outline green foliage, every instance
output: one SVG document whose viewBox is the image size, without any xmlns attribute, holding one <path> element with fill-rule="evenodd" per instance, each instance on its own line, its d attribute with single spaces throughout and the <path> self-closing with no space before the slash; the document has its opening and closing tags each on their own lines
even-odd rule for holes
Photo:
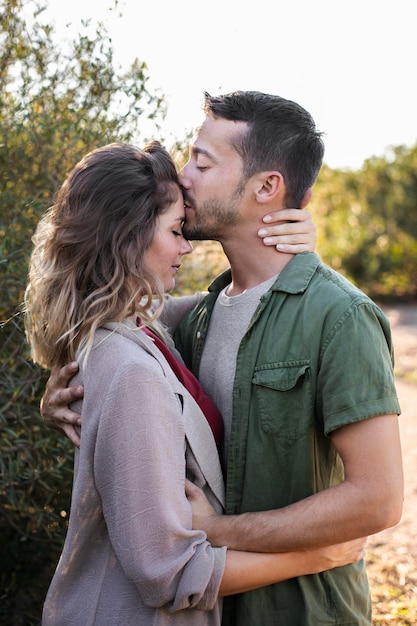
<svg viewBox="0 0 417 626">
<path fill-rule="evenodd" d="M 197 291 L 206 291 L 209 284 L 216 275 L 220 273 L 229 266 L 227 258 L 218 242 L 210 241 L 193 242 L 194 249 L 192 255 L 183 258 L 181 272 L 176 277 L 176 285 L 172 295 L 187 295 L 195 293 Z"/>
<path fill-rule="evenodd" d="M 25 343 L 20 319 L 16 317 L 1 331 L 0 354 L 1 371 L 0 444 L 0 550 L 2 556 L 2 567 L 0 575 L 1 598 L 0 623 L 28 624 L 39 615 L 40 606 L 61 548 L 69 511 L 73 451 L 69 443 L 43 426 L 39 418 L 39 399 L 45 384 L 45 374 L 28 362 L 24 349 Z"/>
<path fill-rule="evenodd" d="M 318 249 L 323 259 L 330 265 L 345 275 L 366 292 L 376 299 L 417 298 L 417 145 L 411 148 L 397 147 L 388 156 L 366 160 L 360 172 L 333 171 L 325 167 L 320 174 L 314 193 L 313 210 L 319 233 Z"/>
<path fill-rule="evenodd" d="M 64 437 L 46 428 L 39 417 L 39 403 L 48 375 L 30 362 L 20 310 L 26 284 L 27 264 L 31 249 L 31 237 L 41 214 L 52 204 L 54 194 L 70 169 L 89 150 L 112 141 L 146 141 L 148 137 L 141 131 L 142 125 L 152 130 L 149 138 L 156 133 L 165 114 L 164 100 L 161 94 L 148 91 L 147 65 L 135 59 L 129 71 L 122 73 L 115 68 L 110 40 L 101 26 L 89 37 L 88 23 L 82 27 L 77 40 L 56 44 L 51 26 L 42 22 L 43 9 L 30 1 L 25 7 L 33 10 L 32 27 L 22 20 L 23 0 L 3 0 L 0 4 L 0 282 L 1 289 L 0 322 L 0 549 L 1 556 L 0 587 L 0 623 L 28 626 L 39 622 L 41 605 L 61 550 L 69 512 L 73 456 L 72 447 Z"/>
</svg>

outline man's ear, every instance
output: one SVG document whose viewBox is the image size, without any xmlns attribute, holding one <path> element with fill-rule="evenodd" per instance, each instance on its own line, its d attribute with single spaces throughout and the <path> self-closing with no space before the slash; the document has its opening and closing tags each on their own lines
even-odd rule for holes
<svg viewBox="0 0 417 626">
<path fill-rule="evenodd" d="M 280 172 L 276 171 L 265 172 L 260 175 L 258 179 L 258 184 L 255 191 L 256 199 L 259 203 L 266 203 L 277 198 L 281 194 L 285 193 L 285 186 L 283 177 Z"/>
</svg>

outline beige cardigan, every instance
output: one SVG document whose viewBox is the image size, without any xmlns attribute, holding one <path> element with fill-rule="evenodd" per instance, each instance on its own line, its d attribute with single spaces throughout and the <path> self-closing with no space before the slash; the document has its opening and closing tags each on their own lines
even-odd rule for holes
<svg viewBox="0 0 417 626">
<path fill-rule="evenodd" d="M 202 531 L 192 530 L 191 510 L 184 492 L 185 473 L 202 487 L 217 510 L 221 512 L 224 499 L 224 485 L 217 451 L 210 427 L 195 401 L 181 384 L 152 340 L 131 323 L 111 324 L 97 331 L 93 349 L 86 362 L 80 355 L 80 372 L 73 382 L 84 384 L 81 448 L 75 451 L 74 481 L 69 526 L 63 552 L 46 598 L 42 626 L 126 626 L 130 625 L 219 626 L 221 619 L 221 603 L 216 597 L 225 566 L 226 548 L 212 548 Z"/>
</svg>

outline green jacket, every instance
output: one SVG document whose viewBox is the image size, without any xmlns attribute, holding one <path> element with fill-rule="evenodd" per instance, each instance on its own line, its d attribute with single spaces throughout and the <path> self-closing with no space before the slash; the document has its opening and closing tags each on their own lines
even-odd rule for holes
<svg viewBox="0 0 417 626">
<path fill-rule="evenodd" d="M 394 382 L 392 345 L 389 323 L 383 313 L 366 295 L 321 262 L 316 254 L 308 253 L 295 256 L 281 273 L 270 290 L 264 294 L 240 345 L 237 359 L 233 398 L 233 418 L 227 470 L 226 514 L 235 514 L 283 507 L 343 481 L 343 467 L 328 435 L 343 425 L 380 415 L 400 413 Z M 366 625 L 371 624 L 371 602 L 364 564 L 360 563 L 315 575 L 296 578 L 227 599 L 223 622 L 225 626 L 317 626 L 321 624 Z M 175 337 L 177 345 L 187 365 L 197 375 L 212 308 L 220 290 L 230 282 L 230 272 L 225 272 L 210 285 L 208 295 L 183 321 Z"/>
</svg>

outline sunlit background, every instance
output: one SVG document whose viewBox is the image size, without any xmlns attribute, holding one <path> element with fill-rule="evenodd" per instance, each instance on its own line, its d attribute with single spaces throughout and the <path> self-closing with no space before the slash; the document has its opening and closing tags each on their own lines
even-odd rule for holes
<svg viewBox="0 0 417 626">
<path fill-rule="evenodd" d="M 417 5 L 415 0 L 297 0 L 257 0 L 245 3 L 240 0 L 211 0 L 205 3 L 194 0 L 123 0 L 115 4 L 113 0 L 50 0 L 47 15 L 63 38 L 75 34 L 83 18 L 104 22 L 112 38 L 116 62 L 128 67 L 135 57 L 148 64 L 151 86 L 162 90 L 169 108 L 164 129 L 165 137 L 181 138 L 202 121 L 201 105 L 204 90 L 214 94 L 240 89 L 252 89 L 278 94 L 297 101 L 311 112 L 320 130 L 325 133 L 326 153 L 325 162 L 332 168 L 360 168 L 366 158 L 387 154 L 391 145 L 413 145 L 417 139 Z"/>
</svg>

